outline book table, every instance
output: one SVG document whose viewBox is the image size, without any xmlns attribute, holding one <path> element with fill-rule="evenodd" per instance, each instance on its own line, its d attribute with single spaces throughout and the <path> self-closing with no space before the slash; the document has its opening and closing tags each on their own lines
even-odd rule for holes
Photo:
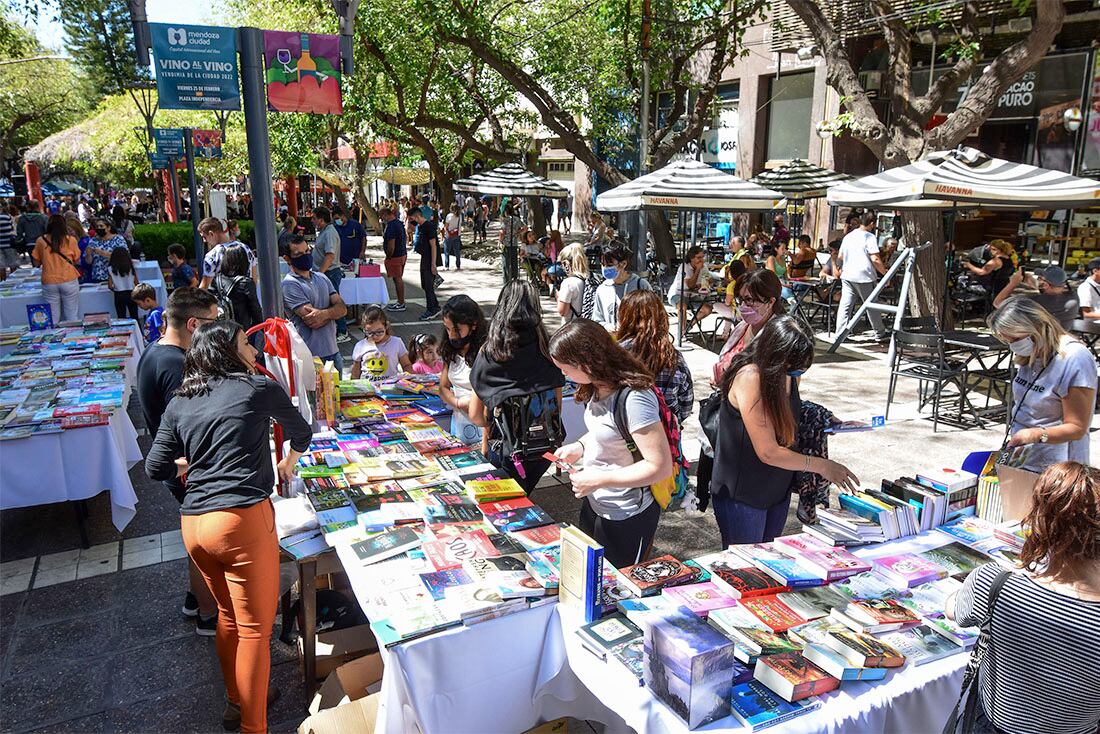
<svg viewBox="0 0 1100 734">
<path fill-rule="evenodd" d="M 27 325 L 27 305 L 45 303 L 40 284 L 40 270 L 19 269 L 6 283 L 17 281 L 0 291 L 0 327 Z M 112 319 L 116 316 L 113 294 L 105 284 L 85 284 L 80 289 L 80 317 L 93 313 L 108 313 Z M 164 306 L 167 300 L 167 293 L 162 276 L 146 278 L 140 275 L 143 283 L 148 283 L 156 291 L 159 305 Z M 60 319 L 60 314 L 52 314 L 55 322 Z M 150 270 L 147 266 L 143 270 Z"/>
</svg>

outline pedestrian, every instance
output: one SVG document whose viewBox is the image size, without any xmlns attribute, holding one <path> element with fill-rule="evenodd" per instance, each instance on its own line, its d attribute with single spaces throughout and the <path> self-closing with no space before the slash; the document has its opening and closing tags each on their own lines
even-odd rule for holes
<svg viewBox="0 0 1100 734">
<path fill-rule="evenodd" d="M 691 414 L 694 403 L 694 391 L 692 375 L 683 356 L 675 347 L 670 333 L 668 315 L 660 296 L 652 291 L 636 290 L 624 297 L 619 310 L 619 322 L 615 337 L 618 344 L 633 356 L 654 376 L 656 386 L 661 392 L 666 404 L 681 426 Z"/>
<path fill-rule="evenodd" d="M 440 356 L 445 365 L 440 377 L 440 398 L 453 409 L 450 432 L 466 444 L 482 444 L 482 429 L 471 421 L 469 414 L 473 390 L 471 382 L 471 369 L 488 333 L 488 324 L 480 306 L 468 295 L 460 294 L 450 298 L 442 307 L 442 318 L 445 337 L 442 341 Z"/>
<path fill-rule="evenodd" d="M 43 296 L 49 306 L 55 324 L 65 321 L 77 321 L 80 317 L 80 299 L 79 282 L 81 273 L 77 265 L 80 256 L 76 238 L 70 235 L 64 217 L 52 214 L 48 221 L 46 233 L 35 242 L 31 257 L 35 266 L 42 268 L 41 277 Z"/>
<path fill-rule="evenodd" d="M 562 460 L 578 467 L 569 476 L 575 497 L 582 499 L 579 527 L 604 547 L 604 559 L 616 569 L 635 564 L 647 558 L 660 518 L 660 506 L 653 496 L 651 485 L 671 475 L 673 465 L 668 441 L 663 427 L 652 375 L 631 353 L 620 346 L 605 329 L 590 320 L 580 319 L 563 326 L 554 336 L 549 347 L 555 365 L 577 386 L 576 401 L 585 405 L 584 417 L 586 432 L 579 440 L 560 447 L 555 453 Z M 619 400 L 624 406 L 625 426 L 618 425 Z M 624 428 L 637 453 L 631 449 Z"/>
<path fill-rule="evenodd" d="M 26 203 L 26 211 L 20 215 L 16 224 L 16 237 L 15 248 L 22 253 L 29 252 L 40 237 L 44 235 L 46 231 L 48 220 L 47 216 L 41 212 L 41 204 L 37 201 L 32 199 Z"/>
<path fill-rule="evenodd" d="M 1031 495 L 1031 508 L 1021 524 L 1028 532 L 1016 567 L 1010 569 L 991 562 L 970 571 L 960 592 L 946 601 L 946 615 L 961 627 L 981 627 L 990 641 L 977 669 L 975 718 L 961 730 L 976 732 L 1040 732 L 1044 734 L 1094 734 L 1100 727 L 1100 650 L 1095 643 L 1100 619 L 1100 469 L 1071 461 L 1054 464 L 1041 474 Z"/>
<path fill-rule="evenodd" d="M 282 223 L 282 228 L 279 232 L 278 237 L 278 244 L 279 252 L 285 252 L 289 247 L 292 238 L 297 232 L 297 222 L 296 218 L 288 213 L 283 216 Z"/>
<path fill-rule="evenodd" d="M 850 328 L 850 321 L 856 306 L 856 301 L 865 302 L 874 289 L 878 277 L 886 272 L 880 256 L 878 244 L 874 233 L 876 226 L 876 215 L 872 212 L 866 212 L 859 220 L 860 225 L 844 236 L 838 255 L 842 291 L 838 311 L 836 331 L 840 333 Z M 875 309 L 868 309 L 866 313 L 879 341 L 886 340 L 888 334 L 880 314 Z"/>
<path fill-rule="evenodd" d="M 108 285 L 113 295 L 116 313 L 118 318 L 129 318 L 137 320 L 139 315 L 137 307 L 132 298 L 132 291 L 140 281 L 133 264 L 128 247 L 118 247 L 111 251 L 109 262 Z"/>
<path fill-rule="evenodd" d="M 551 464 L 542 454 L 559 446 L 564 433 L 561 422 L 561 391 L 565 378 L 551 360 L 549 352 L 549 336 L 542 319 L 539 297 L 533 285 L 525 281 L 513 280 L 504 286 L 488 329 L 488 335 L 472 368 L 471 381 L 474 393 L 470 398 L 469 415 L 475 425 L 487 428 L 484 447 L 491 462 L 517 480 L 527 494 L 531 493 Z"/>
<path fill-rule="evenodd" d="M 785 222 L 783 215 L 777 214 L 773 219 L 773 235 L 771 239 L 771 243 L 772 248 L 777 250 L 781 244 L 788 245 L 790 238 L 790 234 Z"/>
<path fill-rule="evenodd" d="M 1082 318 L 1096 321 L 1100 320 L 1100 257 L 1094 257 L 1087 264 L 1088 277 L 1078 286 L 1077 295 Z"/>
<path fill-rule="evenodd" d="M 210 289 L 220 303 L 228 305 L 228 312 L 222 315 L 239 324 L 247 331 L 264 320 L 257 294 L 256 284 L 249 275 L 249 264 L 246 245 L 237 244 L 227 248 L 222 260 L 221 271 L 216 275 Z M 255 346 L 257 342 L 262 345 L 262 334 L 254 334 L 250 340 Z"/>
<path fill-rule="evenodd" d="M 332 362 L 338 373 L 342 373 L 343 362 L 336 338 L 336 319 L 347 315 L 347 307 L 327 276 L 313 270 L 314 259 L 309 245 L 299 233 L 291 242 L 290 249 L 285 258 L 290 266 L 290 271 L 282 281 L 284 306 L 290 320 L 312 354 L 325 362 Z"/>
<path fill-rule="evenodd" d="M 141 355 L 136 372 L 136 389 L 145 426 L 151 436 L 156 437 L 165 410 L 183 379 L 185 354 L 191 343 L 193 334 L 199 326 L 218 317 L 217 302 L 209 292 L 196 288 L 183 287 L 172 292 L 168 299 L 165 314 L 165 329 L 159 340 L 147 345 Z M 182 615 L 196 621 L 196 635 L 214 637 L 217 619 L 217 608 L 214 597 L 194 562 L 189 558 L 189 588 L 182 606 Z M 184 502 L 185 486 L 179 477 L 172 476 L 162 482 L 178 503 Z"/>
<path fill-rule="evenodd" d="M 486 200 L 482 200 L 476 210 L 476 230 L 479 237 L 478 242 L 484 244 L 487 239 L 487 228 L 490 217 L 490 207 Z"/>
<path fill-rule="evenodd" d="M 708 316 L 713 309 L 710 303 L 706 301 L 705 296 L 710 290 L 712 283 L 718 282 L 718 277 L 709 271 L 706 262 L 706 253 L 703 247 L 694 245 L 686 251 L 686 261 L 679 266 L 667 292 L 666 298 L 669 304 L 677 308 L 677 328 L 686 334 L 692 329 L 693 325 Z M 697 313 L 688 321 L 688 307 L 693 298 L 702 300 Z"/>
<path fill-rule="evenodd" d="M 1090 458 L 1089 432 L 1097 388 L 1097 368 L 1093 356 L 1085 345 L 1066 332 L 1049 311 L 1032 299 L 1019 295 L 1009 299 L 988 317 L 988 326 L 995 336 L 1008 345 L 1014 356 L 1016 374 L 1012 384 L 1013 395 L 1007 448 L 1027 446 L 1023 467 L 1036 472 L 1061 461 L 1075 461 L 1087 464 Z"/>
<path fill-rule="evenodd" d="M 398 219 L 396 209 L 391 206 L 381 209 L 380 214 L 384 226 L 383 231 L 384 268 L 387 276 L 391 278 L 394 285 L 396 301 L 387 305 L 387 310 L 397 312 L 406 310 L 405 297 L 405 287 L 403 275 L 407 259 L 407 241 L 405 228 Z"/>
<path fill-rule="evenodd" d="M 408 351 L 401 338 L 393 334 L 385 310 L 376 305 L 369 305 L 364 310 L 361 324 L 365 337 L 355 345 L 352 356 L 351 378 L 356 379 L 363 377 L 374 379 L 383 379 L 395 376 L 402 372 L 412 371 L 412 363 Z"/>
<path fill-rule="evenodd" d="M 631 271 L 632 252 L 623 244 L 618 242 L 612 242 L 602 248 L 601 257 L 603 281 L 596 289 L 592 319 L 601 324 L 610 331 L 614 331 L 618 324 L 618 309 L 623 296 L 635 290 L 652 290 L 651 285 L 643 278 Z"/>
<path fill-rule="evenodd" d="M 462 220 L 461 211 L 458 204 L 454 204 L 445 220 L 445 234 L 443 254 L 445 268 L 450 269 L 450 259 L 453 254 L 455 260 L 455 270 L 461 270 L 461 234 Z"/>
<path fill-rule="evenodd" d="M 812 365 L 814 354 L 814 335 L 806 325 L 788 315 L 770 319 L 747 348 L 735 357 L 723 376 L 719 388 L 722 397 L 719 415 L 718 443 L 714 448 L 714 466 L 710 485 L 711 497 L 723 548 L 736 544 L 770 542 L 783 531 L 789 509 L 792 484 L 797 471 L 817 473 L 846 490 L 855 490 L 859 480 L 843 465 L 827 459 L 800 454 L 794 445 L 801 408 L 798 386 L 801 375 Z"/>
<path fill-rule="evenodd" d="M 420 318 L 421 322 L 437 318 L 440 311 L 435 289 L 437 272 L 436 260 L 439 246 L 436 224 L 432 220 L 434 215 L 429 206 L 411 209 L 410 219 L 416 226 L 416 237 L 414 250 L 420 257 L 420 284 L 425 294 L 426 307 Z"/>
<path fill-rule="evenodd" d="M 185 359 L 184 379 L 168 406 L 146 461 L 146 473 L 153 479 L 163 481 L 186 474 L 188 482 L 181 507 L 183 543 L 216 599 L 219 610 L 216 643 L 226 689 L 223 728 L 245 732 L 267 732 L 266 713 L 270 672 L 270 637 L 279 601 L 279 545 L 270 495 L 276 479 L 269 445 L 272 419 L 278 422 L 290 447 L 277 466 L 279 478 L 290 483 L 297 460 L 309 446 L 312 430 L 281 386 L 273 380 L 257 374 L 256 350 L 248 343 L 240 326 L 232 321 L 214 321 L 198 327 Z"/>
<path fill-rule="evenodd" d="M 317 233 L 312 251 L 313 259 L 313 270 L 326 275 L 335 290 L 339 292 L 344 273 L 340 262 L 341 244 L 340 236 L 332 222 L 332 216 L 328 207 L 318 206 L 313 211 L 312 220 Z M 342 317 L 336 320 L 336 338 L 338 343 L 350 342 L 352 340 L 347 327 L 346 318 Z"/>
<path fill-rule="evenodd" d="M 546 196 L 540 197 L 540 204 L 545 228 L 548 230 L 553 228 L 553 223 L 554 205 L 553 200 Z"/>
<path fill-rule="evenodd" d="M 200 287 L 206 290 L 210 287 L 214 278 L 221 270 L 222 259 L 227 248 L 235 244 L 245 245 L 231 239 L 228 234 L 224 223 L 216 217 L 208 217 L 199 223 L 199 233 L 207 247 L 207 251 L 203 259 Z M 249 260 L 249 273 L 252 278 L 256 279 L 256 267 L 255 256 L 251 249 L 246 247 L 246 255 Z"/>
<path fill-rule="evenodd" d="M 1029 298 L 1041 306 L 1054 317 L 1064 330 L 1068 331 L 1073 328 L 1073 322 L 1080 317 L 1080 303 L 1076 293 L 1067 286 L 1067 274 L 1060 266 L 1052 265 L 1033 274 L 1025 274 L 1022 268 L 1011 274 L 1005 287 L 997 294 L 993 302 L 994 308 L 1000 308 L 1013 294 L 1019 286 L 1024 285 L 1037 291 L 1024 297 Z"/>
<path fill-rule="evenodd" d="M 572 224 L 572 216 L 573 196 L 570 192 L 567 196 L 559 201 L 557 217 L 557 229 L 564 232 L 571 232 Z"/>
<path fill-rule="evenodd" d="M 92 233 L 96 239 L 91 242 L 85 251 L 85 256 L 90 257 L 91 273 L 91 282 L 101 283 L 109 281 L 110 267 L 110 259 L 114 251 L 118 249 L 126 249 L 128 254 L 128 246 L 123 238 L 114 233 L 108 219 L 102 218 L 94 220 L 94 229 Z"/>
<path fill-rule="evenodd" d="M 585 244 L 591 246 L 603 246 L 609 239 L 606 232 L 607 228 L 602 215 L 596 211 L 592 211 L 589 216 L 589 222 L 588 235 Z"/>
<path fill-rule="evenodd" d="M 144 330 L 146 343 L 152 343 L 158 340 L 164 331 L 164 308 L 159 306 L 156 291 L 147 283 L 138 283 L 134 288 L 131 294 L 131 298 L 138 308 L 147 312 L 144 321 L 145 328 Z"/>
<path fill-rule="evenodd" d="M 340 239 L 340 263 L 346 266 L 356 259 L 366 259 L 366 231 L 360 222 L 349 216 L 345 209 L 341 208 L 334 211 L 333 224 Z"/>
<path fill-rule="evenodd" d="M 6 279 L 9 272 L 16 270 L 20 266 L 19 256 L 14 247 L 16 236 L 16 223 L 8 212 L 0 209 L 0 280 Z"/>
<path fill-rule="evenodd" d="M 567 323 L 584 315 L 585 292 L 591 287 L 588 260 L 583 247 L 579 242 L 566 247 L 560 252 L 558 261 L 565 274 L 557 293 L 557 311 L 563 322 Z M 589 300 L 594 304 L 594 292 Z"/>
<path fill-rule="evenodd" d="M 817 253 L 813 248 L 811 244 L 811 237 L 807 234 L 801 234 L 799 237 L 797 250 L 792 255 L 790 261 L 790 272 L 789 274 L 791 278 L 805 278 L 811 275 L 814 267 L 817 261 Z"/>
<path fill-rule="evenodd" d="M 502 249 L 504 280 L 508 282 L 519 277 L 518 267 L 519 261 L 519 249 L 524 240 L 527 229 L 526 223 L 520 218 L 517 204 L 510 200 L 504 207 L 499 238 Z"/>
<path fill-rule="evenodd" d="M 186 250 L 182 244 L 174 243 L 167 248 L 167 258 L 170 265 L 173 288 L 190 287 L 198 287 L 198 281 L 193 269 L 186 261 Z"/>
<path fill-rule="evenodd" d="M 134 246 L 134 241 L 133 224 L 127 216 L 124 208 L 120 205 L 115 205 L 112 210 L 111 216 L 111 220 L 114 231 L 125 239 L 128 246 Z"/>
</svg>

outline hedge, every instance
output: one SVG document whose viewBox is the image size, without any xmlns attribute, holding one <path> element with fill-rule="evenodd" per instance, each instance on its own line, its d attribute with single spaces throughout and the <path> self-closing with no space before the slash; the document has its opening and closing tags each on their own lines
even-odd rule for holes
<svg viewBox="0 0 1100 734">
<path fill-rule="evenodd" d="M 155 259 L 163 263 L 167 262 L 167 248 L 174 243 L 183 244 L 188 253 L 188 259 L 193 261 L 195 255 L 193 245 L 192 226 L 189 222 L 142 224 L 134 225 L 134 237 L 141 245 L 147 259 L 151 260 Z M 253 246 L 253 220 L 238 220 L 242 239 L 248 246 Z"/>
</svg>

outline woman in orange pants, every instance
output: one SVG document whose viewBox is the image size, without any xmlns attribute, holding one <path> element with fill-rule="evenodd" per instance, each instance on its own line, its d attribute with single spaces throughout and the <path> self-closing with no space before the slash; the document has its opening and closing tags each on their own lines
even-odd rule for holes
<svg viewBox="0 0 1100 734">
<path fill-rule="evenodd" d="M 219 606 L 216 644 L 228 697 L 223 722 L 227 730 L 239 728 L 243 732 L 265 732 L 270 666 L 270 636 L 276 613 L 279 581 L 278 544 L 270 495 L 275 482 L 269 447 L 270 421 L 278 421 L 290 443 L 290 451 L 278 465 L 279 474 L 288 480 L 299 457 L 308 446 L 313 431 L 278 384 L 255 374 L 256 351 L 248 342 L 239 324 L 219 320 L 199 326 L 186 356 L 183 383 L 166 410 L 145 464 L 149 477 L 162 481 L 186 473 L 186 493 L 181 507 L 183 539 L 190 556 L 203 575 Z"/>
</svg>

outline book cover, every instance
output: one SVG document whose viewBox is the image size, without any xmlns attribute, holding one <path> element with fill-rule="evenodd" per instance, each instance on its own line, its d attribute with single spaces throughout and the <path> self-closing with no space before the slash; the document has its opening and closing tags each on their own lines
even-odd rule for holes
<svg viewBox="0 0 1100 734">
<path fill-rule="evenodd" d="M 974 544 L 992 537 L 994 530 L 994 524 L 977 516 L 962 516 L 935 528 L 940 532 L 947 534 L 969 545 Z"/>
<path fill-rule="evenodd" d="M 479 508 L 486 517 L 499 513 L 516 510 L 536 506 L 526 496 L 511 499 L 489 502 L 478 503 Z"/>
<path fill-rule="evenodd" d="M 733 686 L 730 693 L 732 712 L 735 718 L 754 732 L 774 726 L 809 713 L 820 707 L 821 701 L 815 700 L 789 702 L 779 697 L 759 681 L 752 680 Z"/>
<path fill-rule="evenodd" d="M 925 617 L 925 624 L 934 631 L 966 649 L 970 649 L 976 643 L 980 630 L 976 627 L 961 627 L 953 621 L 945 617 L 931 618 Z"/>
<path fill-rule="evenodd" d="M 853 601 L 841 609 L 845 614 L 868 626 L 875 627 L 900 626 L 918 623 L 920 619 L 912 611 L 895 599 L 870 599 L 866 600 Z"/>
<path fill-rule="evenodd" d="M 773 579 L 770 575 L 755 567 L 748 567 L 740 568 L 731 566 L 721 562 L 714 562 L 707 566 L 712 575 L 710 580 L 720 587 L 724 587 L 726 592 L 735 598 L 744 599 L 776 593 L 791 589 L 786 585 Z"/>
<path fill-rule="evenodd" d="M 61 418 L 61 429 L 70 429 L 108 425 L 110 416 L 104 413 L 93 413 L 89 414 L 69 415 Z"/>
<path fill-rule="evenodd" d="M 560 545 L 527 551 L 528 560 L 525 566 L 526 570 L 546 589 L 556 589 L 559 585 L 560 553 Z"/>
<path fill-rule="evenodd" d="M 841 655 L 856 667 L 899 667 L 904 665 L 905 658 L 899 651 L 873 636 L 848 630 L 831 632 L 826 640 L 826 645 Z"/>
<path fill-rule="evenodd" d="M 554 519 L 538 506 L 531 506 L 516 510 L 512 510 L 486 515 L 486 519 L 500 532 L 512 532 L 554 523 Z"/>
<path fill-rule="evenodd" d="M 559 544 L 561 537 L 561 526 L 557 523 L 531 528 L 510 531 L 509 535 L 513 537 L 527 549 L 534 549 Z"/>
<path fill-rule="evenodd" d="M 473 480 L 466 480 L 465 485 L 469 496 L 479 503 L 526 496 L 523 490 L 515 479 L 509 477 L 505 479 Z"/>
<path fill-rule="evenodd" d="M 887 668 L 863 667 L 854 667 L 841 655 L 827 646 L 816 644 L 807 644 L 802 652 L 804 657 L 831 676 L 841 681 L 871 681 L 884 679 L 887 673 Z"/>
<path fill-rule="evenodd" d="M 519 555 L 525 553 L 527 549 L 520 543 L 507 533 L 493 532 L 489 534 L 489 540 L 497 551 L 499 555 Z"/>
<path fill-rule="evenodd" d="M 445 593 L 449 588 L 473 583 L 472 579 L 462 568 L 452 568 L 450 569 L 418 574 L 421 580 L 435 601 L 439 601 L 445 598 Z"/>
<path fill-rule="evenodd" d="M 450 538 L 428 541 L 423 544 L 423 550 L 428 559 L 438 571 L 460 567 L 464 561 L 479 557 L 499 556 L 499 553 L 484 531 L 476 530 Z"/>
<path fill-rule="evenodd" d="M 694 573 L 692 569 L 670 555 L 664 555 L 647 561 L 620 569 L 623 579 L 623 583 L 633 592 L 639 596 L 657 593 L 661 588 L 686 582 L 694 578 Z"/>
<path fill-rule="evenodd" d="M 804 648 L 808 645 L 827 646 L 826 639 L 832 631 L 845 631 L 847 628 L 830 617 L 826 616 L 814 620 L 805 624 L 789 628 L 786 634 L 790 641 Z"/>
<path fill-rule="evenodd" d="M 822 586 L 794 591 L 777 593 L 776 597 L 799 616 L 807 620 L 811 620 L 827 616 L 833 608 L 844 608 L 849 602 L 848 598 L 834 589 L 830 586 Z"/>
<path fill-rule="evenodd" d="M 874 570 L 889 580 L 905 587 L 911 587 L 947 576 L 946 571 L 937 564 L 911 553 L 907 553 L 879 558 L 874 560 Z"/>
<path fill-rule="evenodd" d="M 962 543 L 956 541 L 940 547 L 922 552 L 917 554 L 922 558 L 944 569 L 948 576 L 957 576 L 964 577 L 976 568 L 989 562 L 990 557 Z"/>
<path fill-rule="evenodd" d="M 441 454 L 434 456 L 437 462 L 444 471 L 459 471 L 487 463 L 487 459 L 479 450 L 468 450 L 458 454 Z"/>
<path fill-rule="evenodd" d="M 778 581 L 793 588 L 823 584 L 823 579 L 799 563 L 796 558 L 785 553 L 772 543 L 759 543 L 757 544 L 731 546 L 730 550 L 740 555 Z"/>
<path fill-rule="evenodd" d="M 561 561 L 559 575 L 559 600 L 564 606 L 577 608 L 584 616 L 586 622 L 596 621 L 600 617 L 602 610 L 603 547 L 576 528 L 571 526 L 561 529 Z"/>
<path fill-rule="evenodd" d="M 708 622 L 728 636 L 732 634 L 732 630 L 740 628 L 750 628 L 770 632 L 770 628 L 739 602 L 737 605 L 714 610 L 708 617 Z"/>
<path fill-rule="evenodd" d="M 584 625 L 577 630 L 577 634 L 606 651 L 639 638 L 642 636 L 642 630 L 620 613 L 615 613 L 598 621 Z"/>
<path fill-rule="evenodd" d="M 962 583 L 955 579 L 948 577 L 916 586 L 909 590 L 909 596 L 896 598 L 898 602 L 922 617 L 935 616 L 943 616 L 948 598 L 957 593 L 962 587 Z"/>
<path fill-rule="evenodd" d="M 908 587 L 903 584 L 896 584 L 876 573 L 870 572 L 855 575 L 832 584 L 832 588 L 850 599 L 866 599 L 899 597 L 908 595 Z"/>
<path fill-rule="evenodd" d="M 418 547 L 421 543 L 420 536 L 409 527 L 397 527 L 353 544 L 351 547 L 364 566 L 395 556 Z"/>
<path fill-rule="evenodd" d="M 841 548 L 824 548 L 804 551 L 798 554 L 798 563 L 813 572 L 826 581 L 833 581 L 860 573 L 870 571 L 872 567 L 870 563 Z"/>
<path fill-rule="evenodd" d="M 751 627 L 736 627 L 731 629 L 729 636 L 738 646 L 744 648 L 752 657 L 798 651 L 798 646 L 782 636 L 772 632 Z"/>
<path fill-rule="evenodd" d="M 348 498 L 341 489 L 326 489 L 324 490 L 308 492 L 307 497 L 315 512 L 319 512 L 345 506 L 348 504 Z"/>
<path fill-rule="evenodd" d="M 629 641 L 612 648 L 611 653 L 613 657 L 625 666 L 632 675 L 642 682 L 644 675 L 643 667 L 644 663 L 644 640 L 639 636 Z"/>
<path fill-rule="evenodd" d="M 714 610 L 736 605 L 738 601 L 721 591 L 716 585 L 710 582 L 700 582 L 662 589 L 661 594 L 670 598 L 675 602 L 687 608 L 695 614 L 705 618 Z"/>
<path fill-rule="evenodd" d="M 777 537 L 773 542 L 787 551 L 793 551 L 798 553 L 815 550 L 829 550 L 831 547 L 824 544 L 817 538 L 804 532 L 794 535 Z"/>
<path fill-rule="evenodd" d="M 964 647 L 942 635 L 926 624 L 911 628 L 883 634 L 880 638 L 883 642 L 897 649 L 910 662 L 918 666 L 956 653 L 966 651 Z"/>
<path fill-rule="evenodd" d="M 760 656 L 754 670 L 754 677 L 790 702 L 826 693 L 839 688 L 839 680 L 831 676 L 797 652 Z"/>
<path fill-rule="evenodd" d="M 800 625 L 809 621 L 796 613 L 776 596 L 763 596 L 741 600 L 741 605 L 756 616 L 774 632 L 784 632 L 790 627 Z"/>
</svg>

